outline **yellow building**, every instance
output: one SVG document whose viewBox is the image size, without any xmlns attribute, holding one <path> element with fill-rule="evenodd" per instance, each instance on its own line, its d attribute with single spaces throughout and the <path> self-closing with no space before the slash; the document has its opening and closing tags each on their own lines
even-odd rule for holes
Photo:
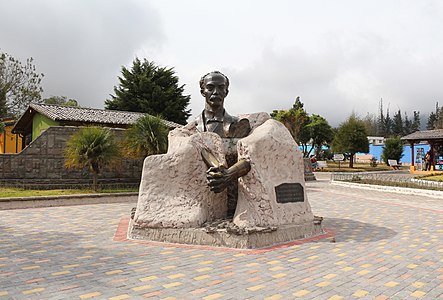
<svg viewBox="0 0 443 300">
<path fill-rule="evenodd" d="M 11 118 L 6 118 L 1 121 L 5 124 L 5 129 L 3 133 L 0 133 L 0 154 L 9 153 L 19 153 L 22 149 L 22 139 L 18 138 L 18 134 L 13 134 L 11 131 L 15 124 L 15 120 Z"/>
</svg>

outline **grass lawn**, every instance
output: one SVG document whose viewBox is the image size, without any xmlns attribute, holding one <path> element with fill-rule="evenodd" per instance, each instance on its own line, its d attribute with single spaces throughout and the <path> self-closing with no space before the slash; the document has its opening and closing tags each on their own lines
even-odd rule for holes
<svg viewBox="0 0 443 300">
<path fill-rule="evenodd" d="M 47 196 L 69 195 L 78 194 L 83 194 L 106 193 L 131 192 L 137 192 L 138 190 L 137 188 L 119 189 L 106 189 L 98 191 L 95 191 L 91 189 L 76 189 L 54 190 L 27 190 L 16 188 L 6 188 L 0 187 L 0 198 L 21 197 Z"/>
<path fill-rule="evenodd" d="M 435 181 L 439 181 L 439 182 L 443 181 L 443 175 L 439 174 L 434 174 L 436 175 L 431 175 L 427 176 L 419 177 L 419 179 L 426 180 Z"/>
</svg>

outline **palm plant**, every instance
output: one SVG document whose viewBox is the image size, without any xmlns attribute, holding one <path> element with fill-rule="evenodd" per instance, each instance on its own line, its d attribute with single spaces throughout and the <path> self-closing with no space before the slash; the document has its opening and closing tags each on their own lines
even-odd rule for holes
<svg viewBox="0 0 443 300">
<path fill-rule="evenodd" d="M 97 191 L 97 181 L 98 175 L 101 169 L 115 162 L 120 155 L 119 147 L 115 140 L 114 135 L 110 129 L 101 127 L 85 127 L 76 132 L 67 142 L 65 152 L 65 166 L 68 168 L 76 168 L 80 169 L 86 167 L 92 172 L 93 178 L 93 189 Z"/>
<path fill-rule="evenodd" d="M 126 155 L 133 158 L 145 157 L 149 155 L 165 153 L 167 151 L 168 141 L 168 135 L 169 129 L 164 123 L 161 118 L 149 115 L 145 115 L 137 120 L 137 122 L 130 127 L 126 132 L 126 135 L 124 143 L 124 150 Z"/>
</svg>

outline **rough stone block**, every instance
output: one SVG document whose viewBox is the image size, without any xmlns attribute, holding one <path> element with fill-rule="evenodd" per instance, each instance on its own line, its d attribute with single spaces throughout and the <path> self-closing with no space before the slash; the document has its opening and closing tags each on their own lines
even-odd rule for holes
<svg viewBox="0 0 443 300">
<path fill-rule="evenodd" d="M 206 183 L 206 173 L 207 167 L 201 159 L 201 153 L 202 147 L 211 150 L 220 162 L 225 162 L 223 155 L 223 143 L 221 138 L 213 133 L 199 133 L 189 136 L 186 130 L 177 129 L 170 133 L 168 153 L 163 155 L 154 155 L 146 158 L 144 164 L 135 219 L 136 227 L 148 227 L 152 228 L 161 227 L 167 228 L 171 227 L 182 228 L 199 226 L 205 222 L 226 216 L 227 210 L 227 197 L 225 192 L 216 194 L 210 191 Z"/>
<path fill-rule="evenodd" d="M 285 224 L 294 224 L 312 222 L 314 218 L 306 195 L 304 176 L 304 164 L 301 152 L 287 129 L 279 122 L 271 119 L 255 129 L 251 135 L 240 140 L 237 145 L 239 159 L 249 160 L 251 164 L 251 171 L 239 180 L 239 197 L 233 223 L 242 228 L 255 227 L 279 226 Z M 288 192 L 294 196 L 287 201 L 278 201 L 275 188 L 288 183 Z M 296 202 L 296 198 L 303 198 L 303 202 Z"/>
</svg>

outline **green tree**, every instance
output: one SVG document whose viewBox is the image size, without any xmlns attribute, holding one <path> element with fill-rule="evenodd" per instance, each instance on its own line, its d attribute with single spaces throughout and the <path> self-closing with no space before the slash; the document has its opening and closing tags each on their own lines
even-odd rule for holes
<svg viewBox="0 0 443 300">
<path fill-rule="evenodd" d="M 120 153 L 118 145 L 115 140 L 114 135 L 110 129 L 102 127 L 86 127 L 77 131 L 67 142 L 65 152 L 65 166 L 68 168 L 76 168 L 81 169 L 87 167 L 92 172 L 93 178 L 93 189 L 97 191 L 97 179 L 101 169 L 115 164 L 120 156 Z"/>
<path fill-rule="evenodd" d="M 105 108 L 112 110 L 121 110 L 147 113 L 151 115 L 158 115 L 167 120 L 181 124 L 185 124 L 187 119 L 190 115 L 190 110 L 186 108 L 189 104 L 190 96 L 183 95 L 184 89 L 184 85 L 178 86 L 178 79 L 173 68 L 160 67 L 144 59 L 143 63 L 136 57 L 130 70 L 122 66 L 122 76 L 118 78 L 120 83 L 114 87 L 115 95 L 111 95 L 111 99 L 105 100 Z"/>
<path fill-rule="evenodd" d="M 19 115 L 26 109 L 30 102 L 41 102 L 41 93 L 44 91 L 40 85 L 43 74 L 37 74 L 32 58 L 28 58 L 24 64 L 7 53 L 0 53 L 0 116 L 11 115 Z"/>
<path fill-rule="evenodd" d="M 437 129 L 436 128 L 436 124 L 438 120 L 440 108 L 439 107 L 438 102 L 436 102 L 435 108 L 435 112 L 431 112 L 428 118 L 426 129 L 429 130 Z"/>
<path fill-rule="evenodd" d="M 308 157 L 314 146 L 311 143 L 311 131 L 308 125 L 311 121 L 309 115 L 306 115 L 305 121 L 298 134 L 297 142 L 301 147 L 303 154 L 304 157 Z M 309 145 L 310 147 L 308 151 L 308 149 Z"/>
<path fill-rule="evenodd" d="M 428 130 L 432 130 L 434 129 L 434 125 L 437 119 L 437 117 L 435 113 L 433 112 L 431 112 L 428 118 L 426 129 Z"/>
<path fill-rule="evenodd" d="M 421 125 L 420 116 L 420 112 L 418 111 L 414 111 L 413 114 L 413 119 L 411 127 L 411 133 L 416 131 L 420 130 Z"/>
<path fill-rule="evenodd" d="M 329 124 L 326 119 L 319 115 L 315 114 L 309 117 L 309 122 L 306 126 L 308 131 L 311 138 L 311 144 L 315 147 L 316 151 L 316 155 L 319 156 L 319 153 L 322 148 L 322 146 L 327 145 L 332 142 L 334 133 L 331 126 Z M 310 152 L 306 155 L 309 156 Z"/>
<path fill-rule="evenodd" d="M 404 131 L 403 134 L 409 134 L 415 131 L 414 129 L 413 131 L 413 122 L 410 120 L 409 119 L 406 112 L 405 111 L 404 123 L 403 127 Z M 415 110 L 414 113 L 415 115 Z"/>
<path fill-rule="evenodd" d="M 392 119 L 390 118 L 389 109 L 388 107 L 386 114 L 386 115 L 384 119 L 383 126 L 385 135 L 383 136 L 391 136 L 392 134 Z"/>
<path fill-rule="evenodd" d="M 403 145 L 399 136 L 395 137 L 392 137 L 385 140 L 385 144 L 381 155 L 382 160 L 387 164 L 388 164 L 388 159 L 394 159 L 398 161 L 396 162 L 400 162 L 400 161 L 403 156 Z"/>
<path fill-rule="evenodd" d="M 332 150 L 335 152 L 348 153 L 350 156 L 349 168 L 353 168 L 354 159 L 354 155 L 358 152 L 369 153 L 369 144 L 366 131 L 364 122 L 356 117 L 353 113 L 344 123 L 340 124 L 339 128 L 338 128 L 332 143 Z"/>
<path fill-rule="evenodd" d="M 69 99 L 65 96 L 52 96 L 48 98 L 44 98 L 43 103 L 53 105 L 70 106 L 75 107 L 79 107 L 78 102 L 74 99 Z"/>
<path fill-rule="evenodd" d="M 435 119 L 433 123 L 433 129 L 443 129 L 443 107 L 438 107 L 438 103 L 436 106 L 436 115 Z"/>
<path fill-rule="evenodd" d="M 5 130 L 5 124 L 4 123 L 0 121 L 0 134 L 4 132 Z"/>
<path fill-rule="evenodd" d="M 386 135 L 385 128 L 384 123 L 385 125 L 385 118 L 383 108 L 383 99 L 381 99 L 379 103 L 379 115 L 377 119 L 377 136 L 384 136 Z"/>
<path fill-rule="evenodd" d="M 295 102 L 292 108 L 288 110 L 275 110 L 271 113 L 271 117 L 280 122 L 284 124 L 289 131 L 296 142 L 300 145 L 300 133 L 302 129 L 307 123 L 309 119 L 308 115 L 304 109 L 303 104 L 300 100 L 300 97 L 297 97 Z"/>
<path fill-rule="evenodd" d="M 393 135 L 398 136 L 402 136 L 404 133 L 404 125 L 402 117 L 401 111 L 400 109 L 394 114 L 391 129 Z"/>
<path fill-rule="evenodd" d="M 130 157 L 136 158 L 145 157 L 149 155 L 166 153 L 168 144 L 168 134 L 169 130 L 168 128 L 159 117 L 155 117 L 150 115 L 146 115 L 136 120 L 138 121 L 134 124 L 126 131 L 126 135 L 124 143 L 124 153 Z"/>
</svg>

